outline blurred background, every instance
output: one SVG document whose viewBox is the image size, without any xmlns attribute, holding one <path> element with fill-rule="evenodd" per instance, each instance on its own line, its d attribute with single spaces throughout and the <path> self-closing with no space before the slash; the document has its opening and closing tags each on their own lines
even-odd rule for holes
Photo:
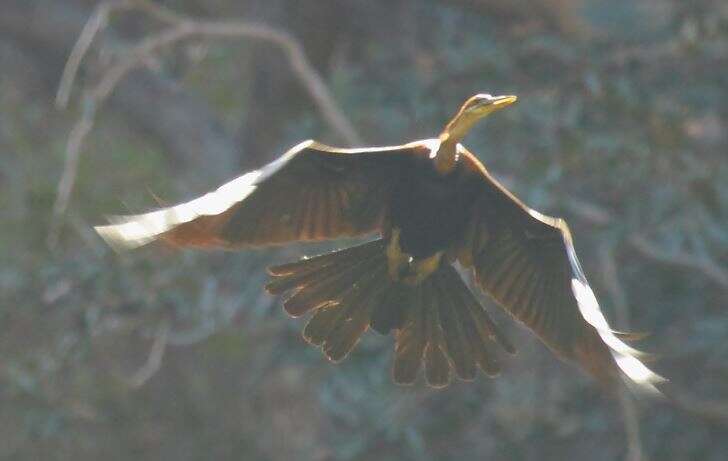
<svg viewBox="0 0 728 461">
<path fill-rule="evenodd" d="M 462 459 L 521 460 L 725 460 L 728 449 L 728 3 L 720 0 L 553 0 L 297 1 L 275 0 L 2 0 L 0 16 L 0 459 L 439 460 Z M 465 142 L 496 175 L 534 208 L 569 219 L 583 264 L 608 316 L 618 328 L 652 333 L 637 346 L 659 356 L 652 367 L 671 379 L 673 399 L 660 402 L 607 397 L 578 369 L 557 360 L 533 337 L 483 300 L 519 346 L 519 355 L 505 358 L 502 376 L 431 391 L 422 383 L 403 389 L 390 381 L 392 339 L 369 333 L 346 362 L 335 367 L 299 336 L 304 320 L 288 319 L 277 300 L 263 293 L 266 265 L 323 250 L 317 247 L 235 253 L 172 252 L 156 246 L 120 255 L 109 250 L 91 229 L 107 214 L 137 212 L 193 197 L 250 168 L 264 164 L 303 139 L 314 138 L 335 145 L 387 145 L 435 135 L 466 97 L 478 92 L 518 94 L 519 104 L 479 124 Z"/>
</svg>

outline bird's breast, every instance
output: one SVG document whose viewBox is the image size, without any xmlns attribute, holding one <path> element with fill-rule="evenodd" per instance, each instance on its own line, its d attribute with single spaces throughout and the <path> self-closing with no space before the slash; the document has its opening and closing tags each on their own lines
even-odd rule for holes
<svg viewBox="0 0 728 461">
<path fill-rule="evenodd" d="M 418 259 L 426 258 L 449 248 L 462 237 L 472 211 L 472 202 L 474 181 L 460 167 L 447 175 L 441 175 L 435 170 L 433 161 L 423 160 L 406 174 L 395 188 L 390 209 L 390 222 L 393 229 L 398 229 L 400 233 L 400 246 L 402 251 Z"/>
</svg>

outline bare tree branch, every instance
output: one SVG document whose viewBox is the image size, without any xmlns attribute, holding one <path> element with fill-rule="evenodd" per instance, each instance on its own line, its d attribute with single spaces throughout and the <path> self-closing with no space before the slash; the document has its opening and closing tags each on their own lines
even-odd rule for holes
<svg viewBox="0 0 728 461">
<path fill-rule="evenodd" d="M 641 442 L 639 416 L 637 409 L 631 396 L 627 390 L 623 388 L 619 391 L 619 401 L 627 439 L 627 454 L 625 459 L 628 461 L 640 461 L 644 460 L 643 450 Z"/>
<path fill-rule="evenodd" d="M 99 107 L 110 96 L 121 80 L 127 76 L 135 68 L 144 66 L 148 59 L 158 50 L 181 40 L 182 39 L 191 35 L 191 24 L 184 23 L 175 28 L 164 30 L 164 31 L 145 39 L 126 54 L 124 58 L 107 70 L 98 84 L 91 90 L 90 95 L 94 103 Z"/>
<path fill-rule="evenodd" d="M 66 147 L 66 155 L 62 175 L 57 187 L 56 198 L 53 205 L 52 218 L 47 239 L 47 244 L 51 249 L 55 249 L 57 245 L 63 216 L 65 215 L 76 180 L 81 149 L 85 139 L 93 128 L 97 105 L 87 94 L 84 98 L 83 114 L 74 126 L 69 136 Z"/>
<path fill-rule="evenodd" d="M 183 15 L 172 10 L 151 0 L 130 0 L 135 4 L 137 8 L 147 13 L 152 17 L 164 23 L 171 24 L 178 24 L 182 22 L 192 20 L 187 16 Z"/>
<path fill-rule="evenodd" d="M 66 62 L 58 88 L 56 96 L 56 106 L 61 109 L 66 109 L 70 96 L 71 90 L 75 81 L 77 73 L 83 60 L 97 35 L 108 23 L 109 16 L 113 10 L 122 8 L 129 5 L 124 2 L 115 3 L 107 2 L 103 2 L 98 4 L 92 15 L 89 18 L 77 40 Z"/>
<path fill-rule="evenodd" d="M 656 261 L 700 272 L 712 281 L 724 289 L 728 289 L 728 270 L 718 265 L 713 261 L 707 258 L 693 255 L 686 252 L 668 252 L 659 248 L 651 243 L 645 238 L 639 235 L 635 235 L 629 239 L 631 246 L 643 255 Z"/>
<path fill-rule="evenodd" d="M 598 254 L 602 276 L 603 280 L 615 307 L 616 326 L 620 329 L 625 329 L 629 328 L 630 311 L 625 290 L 619 278 L 613 245 L 609 243 L 602 243 L 598 250 Z"/>
<path fill-rule="evenodd" d="M 350 145 L 362 144 L 362 139 L 335 102 L 322 78 L 309 62 L 305 56 L 300 44 L 288 33 L 260 24 L 240 22 L 220 22 L 181 23 L 176 27 L 186 29 L 181 37 L 187 36 L 232 37 L 246 36 L 252 38 L 273 43 L 283 49 L 291 65 L 292 69 L 307 90 L 320 111 L 325 121 Z"/>
<path fill-rule="evenodd" d="M 141 387 L 159 371 L 167 345 L 168 334 L 170 330 L 170 326 L 168 321 L 163 321 L 159 326 L 155 334 L 154 340 L 147 359 L 144 365 L 140 368 L 130 377 L 126 380 L 128 385 L 133 389 L 137 389 Z"/>
<path fill-rule="evenodd" d="M 706 420 L 723 424 L 728 424 L 728 402 L 724 401 L 710 400 L 702 400 L 686 392 L 671 394 L 669 402 L 675 407 L 681 410 Z"/>
</svg>

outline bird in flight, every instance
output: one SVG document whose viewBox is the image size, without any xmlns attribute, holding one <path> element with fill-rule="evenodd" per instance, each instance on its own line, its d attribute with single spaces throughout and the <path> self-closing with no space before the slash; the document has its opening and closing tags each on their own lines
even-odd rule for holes
<svg viewBox="0 0 728 461">
<path fill-rule="evenodd" d="M 217 248 L 232 250 L 351 237 L 374 236 L 370 242 L 268 268 L 272 279 L 266 288 L 271 294 L 288 294 L 283 307 L 293 317 L 311 314 L 302 335 L 335 363 L 345 359 L 367 328 L 396 337 L 392 378 L 399 384 L 413 384 L 422 368 L 428 385 L 444 388 L 454 377 L 473 381 L 479 369 L 488 375 L 496 375 L 500 368 L 496 347 L 512 353 L 516 350 L 461 278 L 460 272 L 473 271 L 477 286 L 540 338 L 558 357 L 575 362 L 609 389 L 623 381 L 654 392 L 661 379 L 640 361 L 638 352 L 624 342 L 625 335 L 610 329 L 576 256 L 572 236 L 565 221 L 533 211 L 499 183 L 461 141 L 477 121 L 515 102 L 517 97 L 478 94 L 468 99 L 437 138 L 420 140 L 397 146 L 346 149 L 332 147 L 310 140 L 298 144 L 276 160 L 255 171 L 249 172 L 192 201 L 143 214 L 109 218 L 112 223 L 95 229 L 114 248 L 134 248 L 157 240 L 176 247 Z"/>
</svg>

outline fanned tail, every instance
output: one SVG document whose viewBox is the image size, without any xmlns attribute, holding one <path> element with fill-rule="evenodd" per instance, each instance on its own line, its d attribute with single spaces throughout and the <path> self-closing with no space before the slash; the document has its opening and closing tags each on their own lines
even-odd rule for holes
<svg viewBox="0 0 728 461">
<path fill-rule="evenodd" d="M 272 294 L 293 293 L 284 301 L 284 309 L 292 316 L 297 317 L 313 311 L 313 315 L 304 329 L 303 336 L 309 343 L 321 347 L 325 355 L 334 363 L 343 360 L 354 347 L 369 325 L 372 313 L 388 285 L 387 264 L 383 241 L 377 240 L 361 245 L 292 263 L 269 268 L 269 272 L 274 278 L 265 288 Z"/>
<path fill-rule="evenodd" d="M 498 345 L 512 354 L 514 349 L 469 290 L 453 267 L 445 263 L 426 280 L 415 286 L 393 281 L 389 278 L 384 241 L 380 239 L 357 246 L 291 263 L 268 268 L 273 279 L 266 287 L 271 294 L 293 293 L 284 301 L 284 309 L 294 317 L 314 312 L 302 334 L 309 343 L 320 347 L 330 361 L 339 362 L 346 357 L 369 327 L 382 334 L 394 331 L 396 340 L 393 373 L 395 383 L 412 384 L 424 365 L 426 382 L 433 387 L 443 387 L 449 384 L 453 370 L 460 379 L 473 380 L 479 368 L 492 377 L 501 370 L 492 346 Z"/>
</svg>

